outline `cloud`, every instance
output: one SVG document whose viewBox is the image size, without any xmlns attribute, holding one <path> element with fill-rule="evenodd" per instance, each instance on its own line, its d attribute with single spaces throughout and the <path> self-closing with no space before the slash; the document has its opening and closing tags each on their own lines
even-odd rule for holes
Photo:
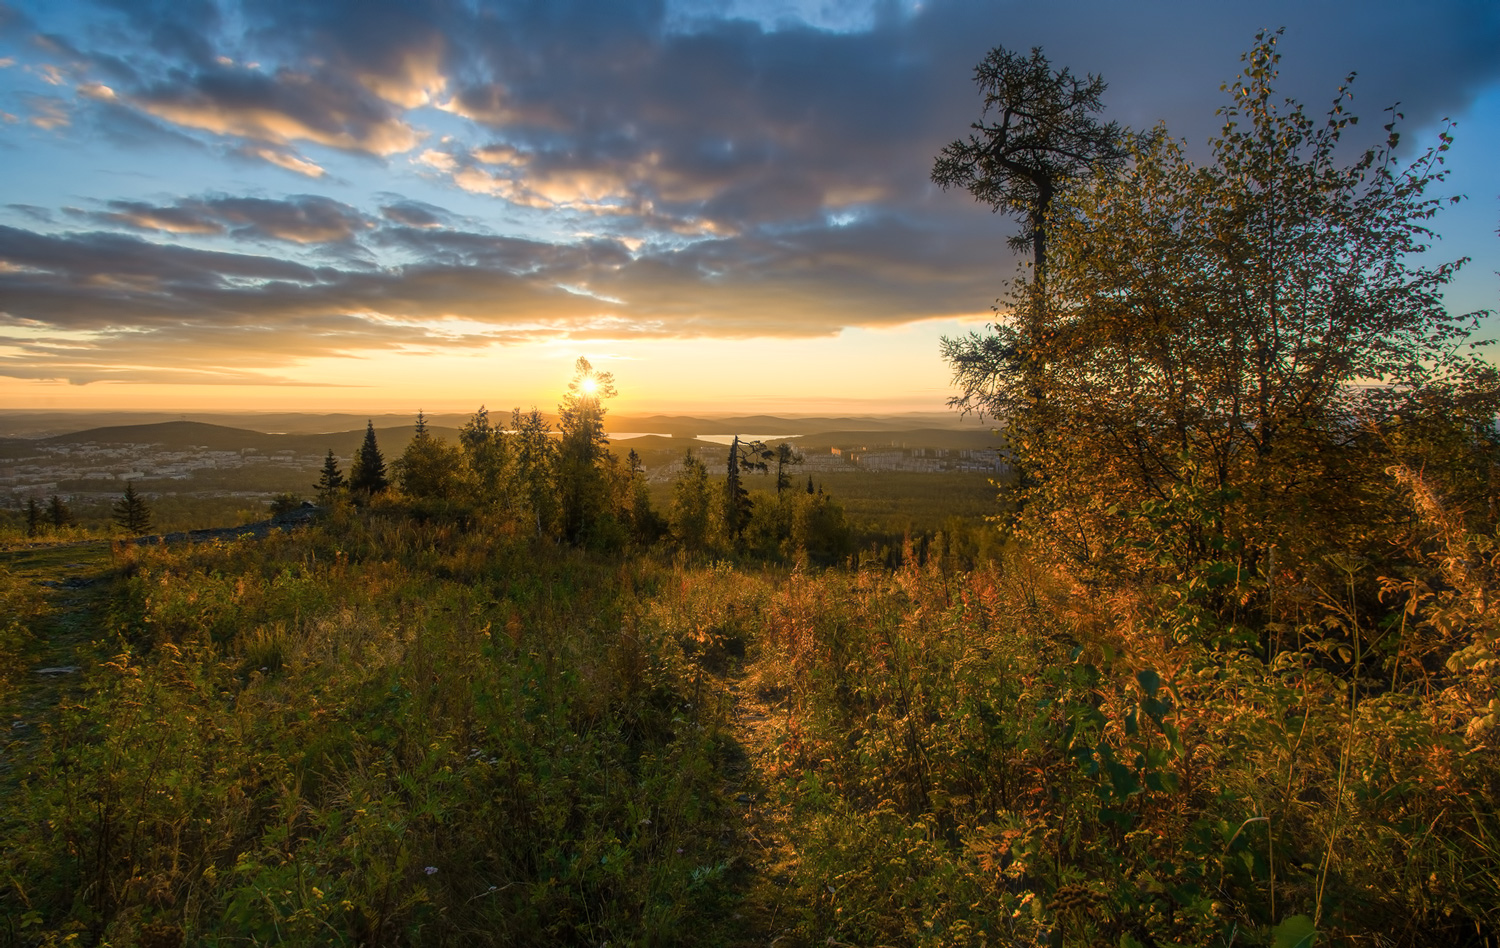
<svg viewBox="0 0 1500 948">
<path fill-rule="evenodd" d="M 444 209 L 418 201 L 406 200 L 398 200 L 381 208 L 382 215 L 388 220 L 407 227 L 426 229 L 441 227 L 451 222 L 452 216 Z"/>
<path fill-rule="evenodd" d="M 704 336 L 826 336 L 846 325 L 887 325 L 972 309 L 968 302 L 991 277 L 987 255 L 894 219 L 873 219 L 830 231 L 815 227 L 774 240 L 738 238 L 701 242 L 680 250 L 633 254 L 619 241 L 600 239 L 558 244 L 441 229 L 393 227 L 381 239 L 405 247 L 416 263 L 357 271 L 250 255 L 197 250 L 101 232 L 47 235 L 0 227 L 0 292 L 6 320 L 85 337 L 121 357 L 130 350 L 142 365 L 205 366 L 234 353 L 234 364 L 248 371 L 277 366 L 296 358 L 380 349 L 490 345 L 544 338 L 583 339 Z M 238 226 L 269 234 L 276 228 L 312 228 L 321 220 L 334 232 L 359 233 L 362 218 L 318 202 L 223 199 L 160 207 L 116 205 L 108 212 L 136 224 L 191 234 Z M 23 350 L 37 362 L 66 362 L 66 350 L 31 342 Z"/>
<path fill-rule="evenodd" d="M 160 119 L 197 130 L 277 145 L 301 141 L 382 156 L 408 151 L 417 145 L 422 135 L 398 117 L 390 106 L 342 77 L 281 69 L 270 75 L 254 70 L 215 66 L 173 81 L 157 83 L 130 96 L 131 104 Z"/>
<path fill-rule="evenodd" d="M 52 131 L 72 125 L 71 109 L 65 101 L 54 96 L 26 95 L 21 97 L 32 113 L 29 120 L 31 124 L 46 131 Z"/>
<path fill-rule="evenodd" d="M 298 195 L 282 200 L 247 197 L 218 197 L 187 199 L 168 206 L 156 206 L 139 202 L 109 201 L 108 211 L 93 215 L 96 221 L 177 234 L 230 234 L 238 238 L 272 239 L 299 244 L 328 243 L 346 241 L 374 225 L 365 216 L 352 207 L 319 195 Z"/>
<path fill-rule="evenodd" d="M 282 168 L 314 179 L 322 177 L 326 172 L 323 167 L 287 151 L 266 147 L 247 147 L 240 149 L 241 154 L 257 158 Z"/>
<path fill-rule="evenodd" d="M 1354 86 L 1367 128 L 1395 98 L 1418 128 L 1500 80 L 1500 6 L 1475 0 L 1429 3 L 1418 17 L 1396 0 L 1337 5 L 1273 0 L 1249 6 L 1083 0 L 1065 5 L 933 0 L 901 17 L 891 4 L 825 3 L 832 30 L 797 21 L 798 3 L 668 3 L 663 0 L 503 0 L 479 5 L 422 0 L 258 0 L 107 0 L 97 23 L 38 36 L 3 78 L 17 85 L 27 120 L 81 146 L 93 135 L 201 159 L 240 156 L 230 172 L 194 164 L 189 194 L 89 182 L 118 191 L 57 200 L 84 204 L 90 232 L 64 233 L 46 199 L 26 193 L 0 234 L 0 308 L 10 322 L 55 333 L 50 343 L 13 331 L 0 372 L 65 372 L 106 379 L 114 352 L 123 373 L 270 373 L 303 357 L 384 349 L 502 345 L 541 338 L 814 336 L 985 310 L 1010 270 L 1004 223 L 961 193 L 942 194 L 928 180 L 933 155 L 980 116 L 970 71 L 992 46 L 1043 47 L 1056 64 L 1105 75 L 1109 115 L 1141 128 L 1161 120 L 1198 150 L 1218 126 L 1219 89 L 1262 24 L 1286 24 L 1282 89 L 1317 108 L 1351 68 L 1369 69 Z M 265 163 L 300 175 L 299 195 L 267 198 Z M 377 173 L 391 191 L 360 192 Z"/>
</svg>

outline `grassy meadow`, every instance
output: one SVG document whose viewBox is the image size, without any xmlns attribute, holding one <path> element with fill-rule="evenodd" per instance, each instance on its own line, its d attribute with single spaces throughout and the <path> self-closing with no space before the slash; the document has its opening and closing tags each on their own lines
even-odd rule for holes
<svg viewBox="0 0 1500 948">
<path fill-rule="evenodd" d="M 43 557 L 33 545 L 4 554 L 3 698 L 12 727 L 0 792 L 0 943 L 15 945 L 672 945 L 1209 945 L 1384 944 L 1494 944 L 1500 856 L 1496 752 L 1463 728 L 1459 693 L 1407 661 L 1350 673 L 1349 662 L 1311 646 L 1263 658 L 1242 644 L 1173 635 L 1155 604 L 1081 589 L 1011 546 L 976 564 L 942 534 L 908 542 L 895 568 L 873 558 L 826 568 L 689 555 L 665 547 L 593 554 L 534 536 L 506 517 L 440 516 L 394 502 L 339 507 L 314 526 L 257 540 L 178 546 L 97 545 Z M 1333 603 L 1304 606 L 1313 625 L 1342 613 Z M 64 676 L 29 673 L 38 661 L 80 669 Z M 46 641 L 71 629 L 66 662 Z"/>
</svg>

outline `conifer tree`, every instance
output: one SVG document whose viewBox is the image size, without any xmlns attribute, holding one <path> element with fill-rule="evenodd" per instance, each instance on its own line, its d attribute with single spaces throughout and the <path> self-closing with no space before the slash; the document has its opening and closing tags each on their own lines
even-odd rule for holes
<svg viewBox="0 0 1500 948">
<path fill-rule="evenodd" d="M 42 515 L 40 506 L 35 498 L 31 497 L 27 500 L 26 511 L 26 534 L 28 538 L 34 538 L 39 535 Z"/>
<path fill-rule="evenodd" d="M 338 461 L 332 448 L 327 452 L 319 480 L 315 485 L 320 501 L 326 505 L 332 502 L 346 485 L 345 477 L 340 469 Z"/>
<path fill-rule="evenodd" d="M 47 518 L 55 528 L 60 528 L 73 525 L 77 522 L 70 510 L 59 495 L 55 494 L 50 497 L 47 508 Z"/>
<path fill-rule="evenodd" d="M 389 486 L 384 458 L 379 448 L 373 426 L 373 420 L 368 420 L 367 431 L 361 447 L 355 453 L 349 476 L 349 488 L 352 494 L 366 498 L 385 491 Z"/>
<path fill-rule="evenodd" d="M 145 533 L 151 528 L 152 518 L 151 511 L 145 500 L 134 489 L 133 482 L 128 482 L 124 495 L 113 505 L 113 519 L 116 524 L 132 535 L 140 535 Z"/>
<path fill-rule="evenodd" d="M 482 405 L 460 431 L 459 442 L 472 477 L 478 500 L 483 503 L 503 506 L 507 502 L 510 443 L 504 430 L 491 426 L 487 409 Z"/>
<path fill-rule="evenodd" d="M 666 525 L 659 514 L 652 508 L 643 460 L 633 448 L 627 454 L 625 475 L 626 479 L 623 495 L 620 499 L 620 506 L 628 511 L 628 516 L 636 541 L 643 544 L 655 543 L 666 529 Z"/>
<path fill-rule="evenodd" d="M 415 434 L 394 466 L 403 493 L 412 499 L 452 500 L 460 493 L 463 479 L 461 453 L 444 439 L 429 432 L 424 416 L 419 412 Z"/>
<path fill-rule="evenodd" d="M 741 442 L 736 434 L 731 444 L 727 462 L 727 477 L 725 486 L 724 505 L 725 529 L 730 541 L 738 541 L 749 521 L 753 504 L 748 491 L 743 485 L 741 474 L 743 470 L 767 471 L 769 461 L 773 455 L 761 442 Z"/>
<path fill-rule="evenodd" d="M 608 439 L 603 428 L 603 419 L 607 411 L 602 402 L 616 394 L 611 373 L 595 371 L 587 359 L 580 356 L 575 366 L 575 375 L 559 408 L 559 437 L 556 465 L 556 489 L 561 511 L 563 534 L 570 542 L 579 543 L 607 512 L 609 499 L 608 481 L 603 468 L 607 453 Z"/>
<path fill-rule="evenodd" d="M 535 407 L 528 413 L 524 413 L 517 407 L 512 412 L 512 428 L 515 432 L 515 445 L 516 477 L 521 498 L 529 507 L 534 520 L 537 536 L 541 536 L 545 527 L 551 520 L 556 501 L 552 483 L 553 459 L 556 447 L 551 435 L 551 428 L 545 418 Z"/>
</svg>

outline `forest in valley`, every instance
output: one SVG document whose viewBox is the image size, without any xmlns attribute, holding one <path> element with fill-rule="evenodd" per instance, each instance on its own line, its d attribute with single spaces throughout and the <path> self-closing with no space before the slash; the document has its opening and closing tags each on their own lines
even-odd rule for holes
<svg viewBox="0 0 1500 948">
<path fill-rule="evenodd" d="M 193 544 L 34 538 L 13 526 L 0 553 L 0 707 L 8 728 L 0 770 L 0 946 L 461 945 L 1381 946 L 1500 945 L 1499 375 L 1477 349 L 1480 314 L 1450 314 L 1441 293 L 1462 262 L 1432 263 L 1449 134 L 1411 157 L 1394 116 L 1368 146 L 1342 88 L 1327 114 L 1277 97 L 1275 34 L 1262 35 L 1225 91 L 1222 134 L 1199 156 L 1161 129 L 1137 133 L 1098 119 L 1103 81 L 999 48 L 976 70 L 984 117 L 937 157 L 932 178 L 1018 218 L 1027 264 L 1008 285 L 992 327 L 946 343 L 959 408 L 991 417 L 1017 469 L 987 515 L 876 543 L 852 529 L 838 498 L 799 474 L 790 448 L 735 441 L 718 470 L 689 453 L 663 504 L 602 426 L 615 380 L 580 358 L 552 425 L 536 411 L 494 421 L 481 408 L 452 442 L 423 429 L 398 450 L 370 436 L 347 471 L 329 453 L 312 522 L 262 535 Z"/>
</svg>

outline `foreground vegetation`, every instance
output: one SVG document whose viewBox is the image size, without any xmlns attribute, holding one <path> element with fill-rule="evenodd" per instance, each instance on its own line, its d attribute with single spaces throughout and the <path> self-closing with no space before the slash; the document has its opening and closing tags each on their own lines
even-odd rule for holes
<svg viewBox="0 0 1500 948">
<path fill-rule="evenodd" d="M 46 740 L 11 744 L 2 796 L 8 944 L 502 944 L 748 944 L 764 923 L 745 918 L 755 886 L 780 889 L 782 944 L 1294 944 L 1309 931 L 1366 944 L 1492 944 L 1500 869 L 1500 768 L 1464 676 L 1446 671 L 1471 595 L 1448 596 L 1443 613 L 1399 601 L 1380 614 L 1377 576 L 1348 563 L 1345 586 L 1286 594 L 1286 646 L 1268 660 L 1246 639 L 1199 636 L 1182 624 L 1182 603 L 1081 588 L 1013 546 L 1002 560 L 967 570 L 942 536 L 907 549 L 900 568 L 770 568 L 577 553 L 499 523 L 423 521 L 395 505 L 342 512 L 304 532 L 197 547 L 117 549 L 89 665 L 69 699 L 37 720 Z M 738 768 L 750 749 L 764 765 L 758 805 L 785 808 L 795 869 L 782 880 L 756 878 L 756 854 L 738 833 Z M 749 749 L 727 688 L 743 675 L 745 690 L 775 707 L 770 742 Z M 49 608 L 33 585 L 10 584 L 17 630 Z M 1441 562 L 1408 581 L 1439 583 Z"/>
</svg>

